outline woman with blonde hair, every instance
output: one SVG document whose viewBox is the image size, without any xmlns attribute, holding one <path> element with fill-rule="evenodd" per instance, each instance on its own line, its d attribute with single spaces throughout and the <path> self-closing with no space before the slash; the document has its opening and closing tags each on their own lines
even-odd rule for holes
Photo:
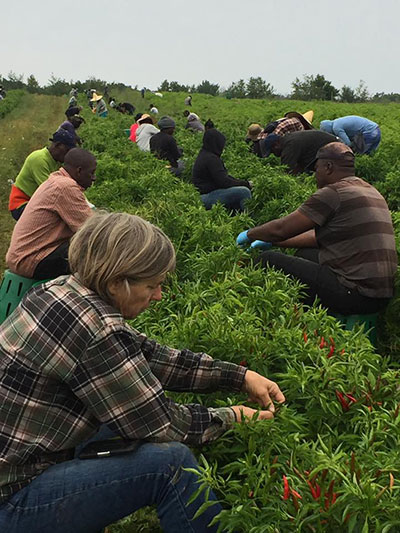
<svg viewBox="0 0 400 533">
<path fill-rule="evenodd" d="M 229 362 L 214 360 L 209 355 L 162 346 L 129 326 L 124 319 L 134 319 L 154 301 L 160 300 L 162 283 L 175 266 L 175 252 L 170 240 L 159 228 L 136 216 L 122 213 L 96 213 L 85 222 L 72 239 L 69 250 L 69 262 L 72 274 L 45 283 L 30 291 L 0 329 L 0 530 L 9 533 L 85 533 L 94 532 L 146 505 L 156 505 L 162 528 L 167 533 L 216 531 L 217 525 L 206 527 L 222 509 L 217 502 L 195 519 L 195 514 L 204 501 L 202 496 L 187 504 L 198 487 L 196 474 L 186 469 L 195 469 L 198 464 L 187 446 L 214 440 L 243 415 L 251 417 L 255 411 L 245 406 L 207 408 L 199 404 L 181 405 L 166 396 L 164 390 L 208 392 L 218 390 L 245 391 L 252 400 L 265 407 L 259 414 L 260 419 L 272 418 L 274 409 L 272 399 L 281 403 L 285 398 L 276 384 L 256 373 Z M 112 434 L 114 440 L 103 440 Z"/>
</svg>

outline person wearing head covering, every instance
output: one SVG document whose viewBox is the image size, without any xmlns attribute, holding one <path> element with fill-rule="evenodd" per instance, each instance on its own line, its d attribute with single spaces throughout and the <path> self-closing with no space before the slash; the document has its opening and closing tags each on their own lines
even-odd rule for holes
<svg viewBox="0 0 400 533">
<path fill-rule="evenodd" d="M 192 96 L 190 95 L 188 95 L 185 99 L 184 101 L 185 105 L 190 106 L 192 106 Z"/>
<path fill-rule="evenodd" d="M 81 124 L 85 122 L 84 117 L 80 116 L 78 107 L 74 107 L 67 110 L 73 109 L 78 111 L 74 113 L 68 112 L 70 113 L 66 112 L 67 120 L 62 123 L 59 127 L 57 131 L 63 129 L 71 133 L 75 138 L 76 144 L 81 145 L 82 141 L 76 131 L 80 126 Z"/>
<path fill-rule="evenodd" d="M 199 131 L 204 133 L 205 129 L 205 128 L 201 121 L 199 117 L 196 113 L 190 112 L 186 109 L 183 113 L 183 115 L 187 118 L 187 122 L 185 126 L 185 129 L 189 129 L 195 132 Z"/>
<path fill-rule="evenodd" d="M 168 161 L 170 165 L 168 168 L 174 174 L 179 177 L 182 173 L 184 169 L 184 162 L 180 159 L 184 151 L 178 146 L 174 137 L 176 123 L 171 117 L 165 116 L 158 121 L 158 125 L 160 129 L 160 132 L 150 138 L 150 151 L 156 155 L 160 159 Z"/>
<path fill-rule="evenodd" d="M 369 155 L 377 149 L 381 140 L 381 132 L 378 124 L 370 120 L 359 116 L 351 115 L 331 120 L 325 120 L 320 123 L 320 129 L 325 132 L 331 133 L 340 138 L 342 142 L 351 147 L 356 153 Z"/>
<path fill-rule="evenodd" d="M 209 209 L 218 202 L 222 203 L 226 208 L 239 211 L 243 211 L 245 206 L 245 201 L 251 198 L 251 185 L 249 181 L 245 180 L 236 179 L 229 175 L 221 158 L 226 142 L 224 135 L 214 128 L 205 131 L 203 138 L 203 145 L 195 161 L 192 172 L 192 182 L 199 192 L 204 206 Z"/>
<path fill-rule="evenodd" d="M 76 146 L 76 139 L 72 134 L 64 129 L 61 129 L 54 133 L 51 139 L 51 145 L 35 151 L 30 154 L 26 159 L 11 189 L 9 200 L 9 210 L 14 219 L 18 220 L 30 199 L 35 191 L 49 176 L 53 172 L 59 169 L 68 151 L 72 148 Z"/>
<path fill-rule="evenodd" d="M 7 253 L 6 262 L 10 271 L 21 276 L 40 280 L 52 278 L 69 273 L 69 266 L 67 261 L 69 241 L 71 237 L 92 213 L 83 192 L 92 185 L 95 179 L 96 160 L 93 154 L 80 148 L 73 148 L 66 154 L 63 166 L 60 170 L 52 173 L 46 181 L 39 186 L 17 223 L 12 234 L 10 246 Z"/>
<path fill-rule="evenodd" d="M 262 141 L 266 139 L 271 134 L 283 137 L 287 134 L 299 131 L 312 130 L 313 111 L 311 110 L 303 114 L 296 112 L 287 112 L 284 117 L 268 123 L 262 131 L 260 124 L 254 124 L 250 125 L 247 134 L 246 142 L 252 142 L 251 151 L 260 157 L 268 157 L 263 150 L 264 145 Z"/>
<path fill-rule="evenodd" d="M 242 232 L 238 235 L 237 244 L 244 247 L 265 250 L 257 260 L 265 267 L 274 267 L 295 278 L 307 287 L 304 303 L 312 305 L 316 297 L 332 312 L 347 315 L 376 313 L 385 307 L 394 293 L 394 282 L 398 263 L 391 215 L 385 200 L 372 185 L 355 176 L 354 162 L 355 158 L 351 148 L 340 142 L 332 142 L 321 147 L 316 154 L 315 176 L 318 190 L 295 211 L 284 217 Z M 299 249 L 295 256 L 269 250 L 274 245 Z"/>
<path fill-rule="evenodd" d="M 142 116 L 137 119 L 138 127 L 136 130 L 136 143 L 139 149 L 143 151 L 150 152 L 150 140 L 154 135 L 159 133 L 160 131 L 156 126 L 155 128 L 152 117 L 148 114 L 142 114 Z"/>
<path fill-rule="evenodd" d="M 92 110 L 93 113 L 96 113 L 96 115 L 102 118 L 106 118 L 108 116 L 108 112 L 105 101 L 104 100 L 102 96 L 96 93 L 94 93 L 90 101 L 91 101 L 93 105 Z"/>
<path fill-rule="evenodd" d="M 282 165 L 288 166 L 288 173 L 295 175 L 302 173 L 312 173 L 314 169 L 315 158 L 319 148 L 329 143 L 339 141 L 338 137 L 319 130 L 309 130 L 305 131 L 298 131 L 281 136 L 271 132 L 266 138 L 260 141 L 260 147 L 263 157 L 268 157 L 271 153 L 280 158 Z"/>
<path fill-rule="evenodd" d="M 157 115 L 159 111 L 158 110 L 154 104 L 150 104 L 149 108 L 150 112 L 151 113 L 155 115 Z"/>
</svg>

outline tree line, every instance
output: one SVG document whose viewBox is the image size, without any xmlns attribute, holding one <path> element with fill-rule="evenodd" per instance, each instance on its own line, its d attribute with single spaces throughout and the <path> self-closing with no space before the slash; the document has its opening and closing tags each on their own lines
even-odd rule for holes
<svg viewBox="0 0 400 533">
<path fill-rule="evenodd" d="M 270 83 L 259 77 L 250 77 L 247 81 L 243 79 L 233 82 L 226 88 L 221 87 L 218 83 L 213 83 L 208 80 L 204 80 L 197 85 L 180 84 L 181 82 L 164 80 L 156 90 L 163 92 L 179 92 L 208 94 L 214 96 L 223 96 L 229 99 L 234 98 L 255 98 L 259 99 L 280 98 L 286 98 L 306 101 L 311 100 L 327 100 L 345 102 L 400 102 L 400 94 L 380 92 L 371 95 L 364 81 L 360 80 L 359 85 L 354 88 L 344 84 L 341 90 L 337 88 L 321 74 L 316 75 L 304 75 L 302 79 L 296 77 L 291 86 L 292 90 L 289 95 L 278 94 Z M 122 83 L 108 82 L 91 76 L 86 81 L 67 81 L 52 75 L 46 84 L 41 86 L 33 74 L 29 75 L 25 81 L 24 76 L 10 72 L 6 77 L 0 76 L 0 83 L 5 90 L 18 89 L 24 89 L 32 93 L 40 93 L 52 95 L 61 95 L 68 94 L 72 86 L 81 91 L 91 88 L 104 89 L 107 85 L 110 93 L 113 89 L 139 88 Z"/>
</svg>

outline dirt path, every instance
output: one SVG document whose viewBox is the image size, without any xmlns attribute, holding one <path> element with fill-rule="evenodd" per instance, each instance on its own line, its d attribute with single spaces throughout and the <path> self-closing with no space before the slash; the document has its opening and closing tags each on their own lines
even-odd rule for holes
<svg viewBox="0 0 400 533">
<path fill-rule="evenodd" d="M 41 95 L 26 95 L 19 106 L 4 118 L 0 120 L 0 275 L 5 267 L 5 255 L 8 247 L 11 234 L 15 223 L 8 212 L 8 200 L 10 188 L 8 180 L 16 177 L 27 155 L 34 150 L 46 145 L 50 136 L 64 120 L 64 112 L 67 105 L 67 98 Z"/>
</svg>

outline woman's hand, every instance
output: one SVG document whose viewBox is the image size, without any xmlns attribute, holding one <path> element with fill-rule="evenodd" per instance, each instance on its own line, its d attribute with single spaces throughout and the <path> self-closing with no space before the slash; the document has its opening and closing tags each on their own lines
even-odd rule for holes
<svg viewBox="0 0 400 533">
<path fill-rule="evenodd" d="M 285 397 L 276 383 L 268 379 L 253 371 L 249 370 L 246 373 L 242 390 L 248 394 L 249 400 L 258 404 L 262 407 L 267 408 L 272 413 L 276 412 L 273 401 L 280 403 L 285 402 Z"/>
<path fill-rule="evenodd" d="M 242 405 L 237 405 L 231 407 L 235 413 L 236 420 L 240 422 L 245 416 L 248 419 L 243 421 L 247 422 L 252 419 L 253 415 L 258 412 L 258 420 L 272 419 L 274 417 L 273 413 L 269 410 L 265 410 L 257 411 L 258 410 Z"/>
</svg>

